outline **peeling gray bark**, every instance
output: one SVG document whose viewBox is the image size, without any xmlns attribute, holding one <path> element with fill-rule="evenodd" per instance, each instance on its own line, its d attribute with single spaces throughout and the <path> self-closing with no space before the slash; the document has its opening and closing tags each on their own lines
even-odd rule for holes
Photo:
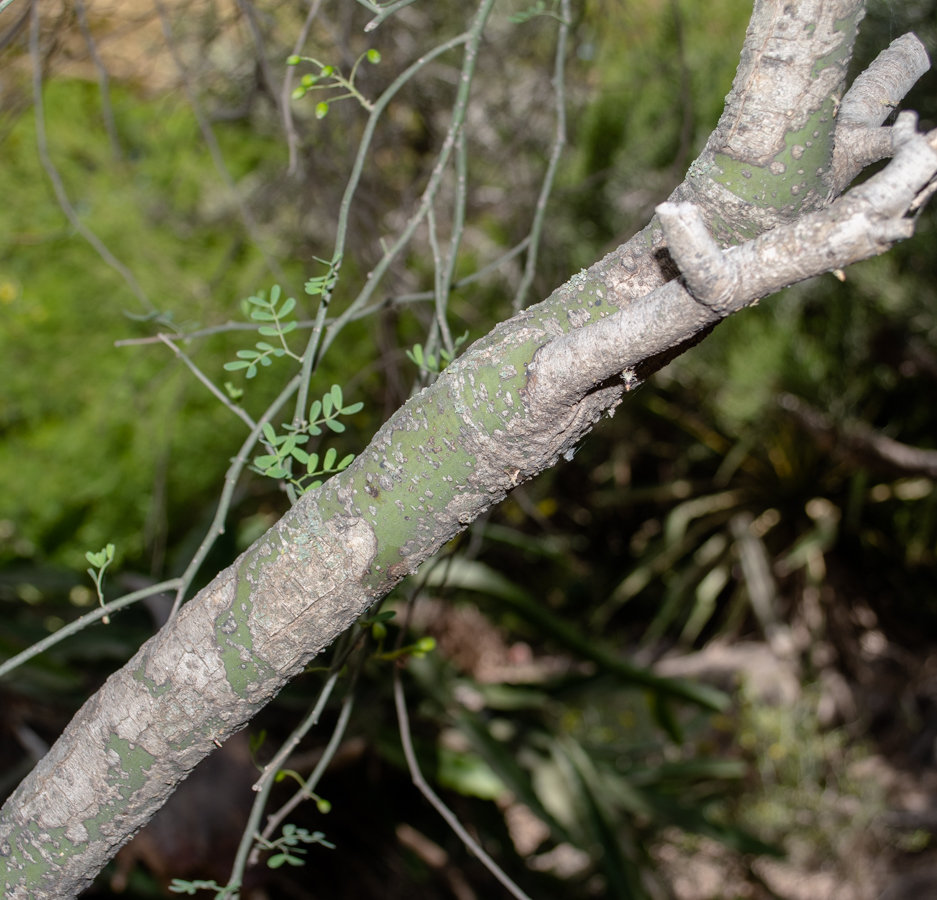
<svg viewBox="0 0 937 900">
<path fill-rule="evenodd" d="M 721 122 L 684 182 L 647 229 L 539 304 L 497 327 L 394 415 L 350 468 L 304 499 L 195 598 L 80 710 L 57 743 L 0 810 L 0 880 L 8 898 L 74 898 L 214 746 L 239 729 L 320 651 L 397 582 L 514 487 L 560 460 L 642 378 L 704 335 L 721 317 L 789 284 L 882 251 L 911 231 L 906 211 L 926 194 L 937 167 L 937 153 L 905 118 L 874 151 L 899 155 L 881 175 L 829 206 L 868 154 L 834 154 L 837 106 L 862 4 L 859 0 L 759 1 L 755 7 L 738 75 Z M 878 133 L 878 114 L 907 91 L 927 61 L 919 42 L 911 36 L 894 43 L 849 100 L 849 128 Z M 691 688 L 674 683 L 668 689 L 692 697 Z"/>
</svg>

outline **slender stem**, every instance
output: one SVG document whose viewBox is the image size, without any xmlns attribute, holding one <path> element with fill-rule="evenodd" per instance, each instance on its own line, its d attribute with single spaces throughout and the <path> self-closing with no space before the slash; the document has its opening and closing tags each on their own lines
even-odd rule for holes
<svg viewBox="0 0 937 900">
<path fill-rule="evenodd" d="M 190 332 L 186 332 L 173 335 L 173 340 L 185 342 L 189 342 L 197 338 L 209 336 L 234 331 L 257 331 L 258 327 L 254 322 L 228 322 L 220 325 L 208 327 Z M 162 338 L 158 335 L 149 337 L 122 339 L 114 342 L 114 347 L 130 346 L 160 343 Z M 303 320 L 297 322 L 297 329 L 311 328 L 315 324 L 313 320 Z"/>
<path fill-rule="evenodd" d="M 530 235 L 488 265 L 460 279 L 452 284 L 452 290 L 457 290 L 479 280 L 497 269 L 505 263 L 519 255 L 530 245 Z M 257 324 L 242 322 L 228 322 L 172 336 L 174 341 L 189 342 L 198 338 L 236 331 L 257 331 Z M 415 302 L 435 300 L 435 291 L 425 291 L 389 298 L 358 311 L 349 321 L 356 321 L 390 306 Z M 121 339 L 114 342 L 114 347 L 145 345 L 161 343 L 160 336 Z M 297 322 L 297 330 L 315 327 L 315 320 L 302 320 Z M 326 320 L 325 325 L 330 325 L 334 320 Z"/>
<path fill-rule="evenodd" d="M 34 644 L 19 654 L 0 664 L 0 678 L 23 663 L 69 636 L 76 633 L 96 621 L 110 614 L 149 596 L 177 588 L 183 580 L 178 578 L 155 584 L 123 596 L 118 599 L 99 607 L 76 620 L 65 625 L 54 633 Z"/>
<path fill-rule="evenodd" d="M 150 312 L 155 312 L 155 307 L 130 270 L 118 260 L 96 235 L 80 219 L 69 200 L 60 175 L 52 161 L 49 152 L 45 125 L 42 83 L 42 63 L 39 50 L 40 18 L 38 0 L 32 0 L 29 45 L 32 66 L 36 137 L 40 160 L 52 184 L 60 207 L 76 231 L 90 243 L 105 262 L 121 275 L 142 306 Z"/>
<path fill-rule="evenodd" d="M 444 288 L 444 264 L 439 246 L 434 207 L 431 205 L 427 214 L 427 221 L 429 237 L 434 263 L 434 285 L 436 325 L 441 333 L 444 344 L 447 350 L 453 351 L 453 343 L 447 320 L 447 312 L 448 290 Z M 432 352 L 427 346 L 427 353 Z"/>
<path fill-rule="evenodd" d="M 375 103 L 367 121 L 340 207 L 335 246 L 332 259 L 336 260 L 335 273 L 339 270 L 345 246 L 351 204 L 359 184 L 364 163 L 379 117 L 396 93 L 418 72 L 427 64 L 445 52 L 469 40 L 472 32 L 466 32 L 434 48 L 430 53 L 421 57 L 396 78 Z M 319 351 L 319 344 L 325 324 L 332 291 L 328 289 L 322 297 L 317 314 L 314 328 L 303 356 L 300 390 L 297 399 L 295 419 L 302 419 L 308 397 L 308 390 L 312 372 L 317 361 L 334 338 L 332 333 L 335 322 L 329 330 L 329 337 Z"/>
<path fill-rule="evenodd" d="M 193 361 L 164 334 L 159 332 L 157 338 L 172 349 L 176 356 L 182 360 L 193 373 L 211 392 L 222 404 L 240 418 L 249 428 L 254 429 L 256 424 L 250 415 L 242 408 L 236 405 L 195 365 Z"/>
<path fill-rule="evenodd" d="M 381 10 L 378 15 L 365 26 L 365 32 L 370 32 L 376 29 L 380 24 L 399 10 L 416 1 L 414 0 L 396 0 L 398 1 L 383 7 L 373 4 L 363 4 Z"/>
<path fill-rule="evenodd" d="M 517 290 L 513 303 L 513 308 L 516 313 L 525 306 L 527 295 L 535 274 L 540 241 L 547 205 L 560 159 L 567 139 L 566 130 L 565 87 L 565 61 L 567 41 L 571 21 L 570 0 L 561 0 L 561 17 L 558 32 L 553 84 L 555 95 L 556 117 L 556 131 L 551 151 L 550 159 L 538 199 L 530 233 L 530 246 L 527 256 L 524 274 Z"/>
<path fill-rule="evenodd" d="M 356 639 L 351 628 L 343 634 L 347 640 L 343 648 L 336 652 L 330 666 L 330 674 L 309 714 L 293 732 L 266 768 L 261 777 L 253 787 L 257 792 L 247 825 L 242 836 L 227 888 L 241 883 L 246 866 L 256 862 L 256 856 L 250 852 L 256 839 L 265 840 L 264 836 L 259 834 L 258 829 L 261 817 L 275 779 L 271 777 L 279 768 L 299 741 L 318 721 L 339 676 L 349 656 L 361 643 L 364 633 L 359 633 Z M 362 654 L 351 683 L 353 689 L 363 658 Z M 312 790 L 308 781 L 306 787 L 307 792 Z"/>
<path fill-rule="evenodd" d="M 521 900 L 530 900 L 529 896 L 516 885 L 513 881 L 481 847 L 469 834 L 456 817 L 436 794 L 426 781 L 420 769 L 413 749 L 406 704 L 399 667 L 394 667 L 394 695 L 402 744 L 410 773 L 414 784 L 445 820 L 470 851 L 476 855 L 479 859 L 513 896 Z"/>
<path fill-rule="evenodd" d="M 215 541 L 224 531 L 224 525 L 236 484 L 254 446 L 260 438 L 263 428 L 279 411 L 293 393 L 298 389 L 300 376 L 296 374 L 257 422 L 231 463 L 225 477 L 225 483 L 213 521 L 206 535 L 182 576 L 170 617 L 174 617 L 182 603 L 186 592 Z"/>
<path fill-rule="evenodd" d="M 456 181 L 455 185 L 453 219 L 447 263 L 443 276 L 440 292 L 448 302 L 459 249 L 464 230 L 466 201 L 467 197 L 467 149 L 466 128 L 459 129 L 456 146 Z M 455 348 L 451 344 L 451 336 L 446 342 L 448 352 L 453 353 Z M 448 325 L 444 332 L 444 338 L 449 332 Z"/>
<path fill-rule="evenodd" d="M 316 703 L 307 715 L 293 731 L 264 769 L 260 777 L 253 786 L 254 791 L 261 792 L 264 788 L 274 777 L 293 750 L 308 732 L 318 721 L 325 703 L 332 690 L 339 673 L 335 670 L 328 680 Z"/>
<path fill-rule="evenodd" d="M 88 23 L 83 0 L 75 0 L 75 7 L 79 26 L 98 74 L 102 111 L 106 129 L 110 140 L 113 158 L 119 160 L 123 157 L 118 136 L 110 97 L 108 72 L 99 54 Z"/>
<path fill-rule="evenodd" d="M 379 117 L 395 95 L 410 79 L 429 63 L 444 53 L 470 40 L 472 32 L 468 31 L 438 46 L 417 60 L 395 79 L 375 103 L 367 121 L 340 207 L 336 235 L 334 259 L 339 258 L 344 251 L 351 205 L 359 184 L 364 163 Z M 323 331 L 331 295 L 331 290 L 323 295 L 317 316 L 315 328 L 304 355 L 304 373 L 308 364 L 307 382 L 317 355 L 321 357 L 337 335 L 336 326 L 342 327 L 348 319 L 347 313 L 331 325 L 325 342 L 319 352 L 319 341 Z"/>
<path fill-rule="evenodd" d="M 467 33 L 466 46 L 456 99 L 447 133 L 417 210 L 393 245 L 369 274 L 367 282 L 357 297 L 345 311 L 330 327 L 323 343 L 323 354 L 355 311 L 365 305 L 386 271 L 402 250 L 409 242 L 416 229 L 427 213 L 436 196 L 449 156 L 455 144 L 458 132 L 463 124 L 477 61 L 478 49 L 487 19 L 496 0 L 483 0 Z"/>
<path fill-rule="evenodd" d="M 328 743 L 319 761 L 305 783 L 282 808 L 270 816 L 260 838 L 268 840 L 286 817 L 302 802 L 308 799 L 337 752 L 345 732 L 354 704 L 356 682 L 366 655 L 362 654 L 356 667 L 344 699 L 338 720 Z M 255 846 L 248 860 L 248 865 L 255 865 L 259 858 L 259 848 Z"/>
<path fill-rule="evenodd" d="M 294 72 L 295 66 L 287 66 L 281 96 L 281 106 L 289 153 L 288 174 L 295 175 L 298 169 L 298 147 L 299 139 L 292 116 L 291 99 Z M 304 46 L 313 22 L 317 15 L 322 4 L 322 0 L 313 0 L 306 18 L 294 45 L 292 55 L 298 56 Z"/>
</svg>

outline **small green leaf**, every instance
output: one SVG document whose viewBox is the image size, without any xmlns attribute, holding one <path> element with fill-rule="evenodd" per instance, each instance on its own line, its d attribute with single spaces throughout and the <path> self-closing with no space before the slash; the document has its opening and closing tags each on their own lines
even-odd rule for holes
<svg viewBox="0 0 937 900">
<path fill-rule="evenodd" d="M 281 466 L 277 466 L 269 469 L 264 474 L 271 478 L 280 479 L 287 477 L 289 473 L 286 469 Z"/>
<path fill-rule="evenodd" d="M 316 118 L 320 120 L 324 118 L 328 114 L 329 110 L 329 103 L 325 101 L 321 101 L 316 104 L 315 111 Z"/>
<path fill-rule="evenodd" d="M 317 426 L 319 425 L 311 424 L 308 427 L 309 434 L 313 436 L 318 436 L 322 434 L 322 430 Z"/>
<path fill-rule="evenodd" d="M 337 452 L 334 448 L 330 448 L 326 453 L 323 463 L 323 467 L 325 471 L 333 471 L 333 467 L 337 456 Z"/>
<path fill-rule="evenodd" d="M 295 330 L 298 326 L 298 322 L 293 319 L 291 322 L 285 323 L 281 326 L 281 333 L 286 334 L 291 332 Z"/>
<path fill-rule="evenodd" d="M 322 402 L 323 414 L 327 420 L 332 416 L 333 410 L 333 399 L 331 393 L 323 395 Z"/>
<path fill-rule="evenodd" d="M 335 409 L 341 410 L 343 401 L 343 395 L 341 386 L 337 384 L 333 384 L 330 392 Z"/>
<path fill-rule="evenodd" d="M 287 860 L 286 854 L 282 853 L 278 853 L 268 859 L 267 864 L 269 868 L 274 869 L 278 868 L 284 864 Z"/>
<path fill-rule="evenodd" d="M 298 447 L 292 447 L 290 453 L 299 463 L 304 465 L 308 463 L 309 455 L 306 451 Z"/>
<path fill-rule="evenodd" d="M 312 453 L 309 457 L 307 464 L 307 471 L 310 476 L 315 473 L 317 469 L 319 462 L 319 457 L 317 453 Z"/>
<path fill-rule="evenodd" d="M 262 294 L 260 295 L 253 295 L 247 298 L 249 303 L 265 308 L 269 308 L 270 304 Z"/>
<path fill-rule="evenodd" d="M 248 368 L 246 374 L 246 378 L 250 379 L 256 376 L 257 372 L 257 369 L 255 365 L 251 364 Z"/>
<path fill-rule="evenodd" d="M 260 356 L 258 352 L 254 350 L 241 350 L 237 352 L 237 356 L 242 359 L 253 360 Z"/>
<path fill-rule="evenodd" d="M 259 334 L 266 336 L 277 336 L 281 333 L 276 327 L 270 326 L 260 326 L 258 329 Z"/>
<path fill-rule="evenodd" d="M 333 432 L 338 433 L 342 433 L 346 430 L 346 426 L 338 420 L 332 419 L 327 419 L 324 424 Z"/>
<path fill-rule="evenodd" d="M 319 480 L 315 480 L 308 486 L 307 490 L 312 490 L 322 486 L 323 481 Z"/>
<path fill-rule="evenodd" d="M 340 412 L 345 415 L 352 415 L 360 411 L 364 406 L 363 402 L 358 402 L 347 407 L 342 408 Z"/>
<path fill-rule="evenodd" d="M 272 361 L 269 356 L 260 356 L 257 362 L 266 367 L 272 366 Z"/>
<path fill-rule="evenodd" d="M 271 307 L 275 307 L 278 301 L 281 294 L 281 289 L 279 284 L 274 284 L 271 289 L 270 293 L 269 304 Z"/>
<path fill-rule="evenodd" d="M 254 463 L 259 469 L 266 470 L 279 464 L 279 457 L 274 455 L 262 455 L 254 459 Z"/>
<path fill-rule="evenodd" d="M 250 317 L 256 321 L 275 321 L 275 316 L 270 312 L 258 309 L 256 310 L 252 310 Z"/>
<path fill-rule="evenodd" d="M 279 318 L 283 318 L 290 314 L 296 305 L 296 300 L 292 296 L 284 301 L 278 313 Z"/>
<path fill-rule="evenodd" d="M 429 370 L 434 372 L 438 371 L 438 367 L 435 356 L 431 354 L 426 357 L 426 366 Z"/>
<path fill-rule="evenodd" d="M 263 425 L 262 431 L 264 436 L 270 444 L 276 444 L 276 432 L 272 425 L 268 422 Z"/>
<path fill-rule="evenodd" d="M 264 351 L 273 351 L 274 348 L 268 343 L 262 341 L 255 344 L 255 345 L 259 350 Z"/>
<path fill-rule="evenodd" d="M 309 411 L 309 422 L 316 422 L 322 409 L 322 402 L 319 400 L 315 400 L 312 404 Z"/>
<path fill-rule="evenodd" d="M 233 371 L 246 368 L 251 364 L 249 362 L 242 360 L 229 362 L 224 364 L 223 368 L 228 371 Z"/>
<path fill-rule="evenodd" d="M 376 622 L 372 624 L 371 632 L 374 639 L 379 642 L 385 638 L 387 634 L 387 627 L 381 622 Z"/>
<path fill-rule="evenodd" d="M 381 59 L 381 55 L 379 51 L 375 49 L 370 49 L 367 53 L 367 60 L 372 64 L 376 64 L 380 63 Z"/>
<path fill-rule="evenodd" d="M 339 463 L 336 471 L 342 471 L 348 467 L 355 458 L 355 454 L 347 454 Z"/>
</svg>

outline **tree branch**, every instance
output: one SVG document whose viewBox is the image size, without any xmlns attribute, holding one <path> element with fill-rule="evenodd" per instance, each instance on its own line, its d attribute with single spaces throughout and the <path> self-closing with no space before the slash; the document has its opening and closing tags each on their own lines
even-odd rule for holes
<svg viewBox="0 0 937 900">
<path fill-rule="evenodd" d="M 894 130 L 897 155 L 884 171 L 824 210 L 837 189 L 832 166 L 835 110 L 861 9 L 860 0 L 814 0 L 810 3 L 758 0 L 724 117 L 686 179 L 644 232 L 555 291 L 550 298 L 496 327 L 394 415 L 347 470 L 305 496 L 269 531 L 203 590 L 79 711 L 55 745 L 0 811 L 0 878 L 10 899 L 74 897 L 212 748 L 238 729 L 373 603 L 516 486 L 566 456 L 603 415 L 613 413 L 624 393 L 646 373 L 703 336 L 721 317 L 789 284 L 882 251 L 912 230 L 904 215 L 926 192 L 937 169 L 937 153 L 904 116 Z M 809 32 L 811 40 L 789 40 Z"/>
</svg>

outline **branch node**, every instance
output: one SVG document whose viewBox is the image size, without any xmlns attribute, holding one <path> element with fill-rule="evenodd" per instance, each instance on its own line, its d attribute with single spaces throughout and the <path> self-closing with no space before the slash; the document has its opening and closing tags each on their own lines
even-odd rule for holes
<svg viewBox="0 0 937 900">
<path fill-rule="evenodd" d="M 697 302 L 722 315 L 726 314 L 737 291 L 739 277 L 737 269 L 714 241 L 698 208 L 693 204 L 668 202 L 657 206 L 656 211 L 666 237 L 669 251 L 680 270 L 691 294 Z"/>
</svg>

